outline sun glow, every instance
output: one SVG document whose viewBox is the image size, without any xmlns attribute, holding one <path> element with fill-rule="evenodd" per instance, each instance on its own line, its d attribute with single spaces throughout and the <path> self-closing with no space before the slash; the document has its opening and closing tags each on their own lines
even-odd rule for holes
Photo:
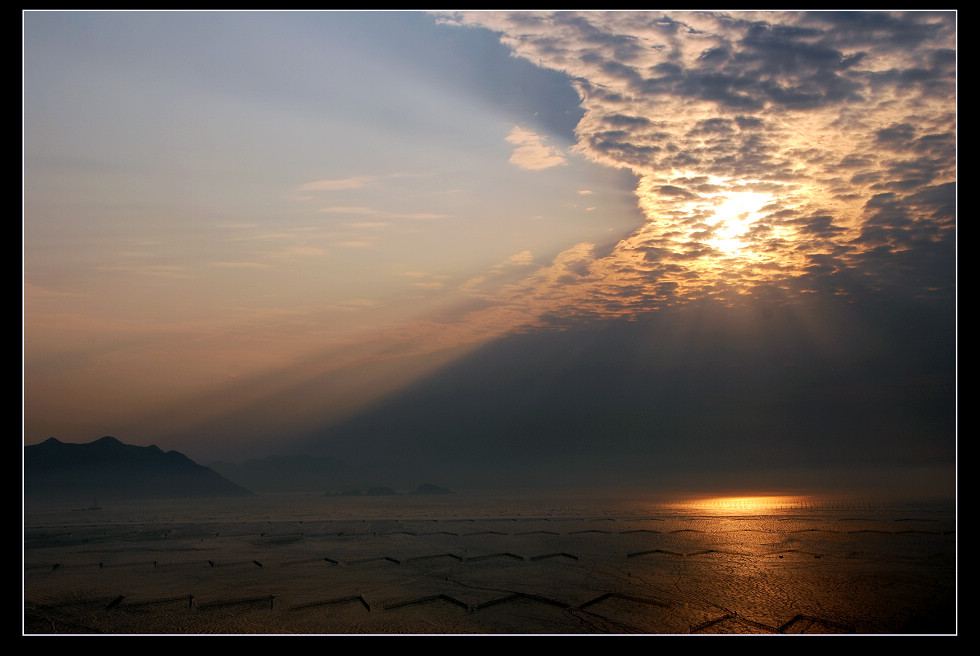
<svg viewBox="0 0 980 656">
<path fill-rule="evenodd" d="M 726 199 L 719 205 L 712 218 L 706 221 L 711 225 L 713 236 L 705 240 L 707 244 L 731 256 L 750 245 L 750 241 L 746 239 L 754 223 L 761 218 L 760 211 L 772 198 L 770 194 L 751 192 L 731 192 L 724 195 Z"/>
<path fill-rule="evenodd" d="M 799 183 L 793 185 L 770 180 L 720 178 L 675 171 L 669 176 L 645 175 L 637 187 L 638 205 L 650 221 L 622 243 L 623 260 L 620 269 L 638 268 L 644 271 L 656 271 L 658 285 L 669 290 L 673 298 L 691 298 L 749 292 L 756 285 L 805 274 L 809 265 L 808 254 L 818 247 L 814 234 L 804 234 L 794 217 L 809 211 L 814 200 L 824 198 L 819 191 Z M 835 236 L 842 226 L 834 226 Z M 631 257 L 640 252 L 641 260 Z M 830 247 L 823 243 L 820 250 Z"/>
</svg>

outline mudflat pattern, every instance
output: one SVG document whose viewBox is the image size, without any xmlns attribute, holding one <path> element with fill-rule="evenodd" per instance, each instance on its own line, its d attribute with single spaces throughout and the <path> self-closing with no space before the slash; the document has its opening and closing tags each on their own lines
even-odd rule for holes
<svg viewBox="0 0 980 656">
<path fill-rule="evenodd" d="M 491 503 L 466 500 L 333 500 L 284 496 L 250 507 L 242 500 L 224 508 L 218 501 L 194 511 L 161 503 L 84 512 L 47 509 L 25 511 L 23 633 L 144 634 L 643 634 L 956 633 L 956 535 L 954 514 L 902 509 L 788 510 L 753 516 L 727 516 L 622 506 Z"/>
</svg>

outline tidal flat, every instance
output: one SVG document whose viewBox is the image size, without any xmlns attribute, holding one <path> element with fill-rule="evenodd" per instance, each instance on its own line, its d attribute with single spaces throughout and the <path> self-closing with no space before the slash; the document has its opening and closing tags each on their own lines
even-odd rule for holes
<svg viewBox="0 0 980 656">
<path fill-rule="evenodd" d="M 677 502 L 616 495 L 475 492 L 433 496 L 340 497 L 311 494 L 258 495 L 250 498 L 104 503 L 98 508 L 27 504 L 24 509 L 23 628 L 24 635 L 80 634 L 227 635 L 670 634 L 954 634 L 957 630 L 957 547 L 955 506 L 951 503 L 877 503 L 804 499 L 764 506 Z"/>
</svg>

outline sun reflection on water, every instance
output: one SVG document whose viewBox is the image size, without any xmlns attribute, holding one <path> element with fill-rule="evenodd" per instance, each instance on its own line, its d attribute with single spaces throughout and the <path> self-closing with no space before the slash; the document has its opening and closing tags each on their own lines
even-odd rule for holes
<svg viewBox="0 0 980 656">
<path fill-rule="evenodd" d="M 684 508 L 712 514 L 727 515 L 762 515 L 794 510 L 799 510 L 811 508 L 813 503 L 809 497 L 792 495 L 758 495 L 754 496 L 727 496 L 696 498 L 674 503 L 674 508 Z"/>
</svg>

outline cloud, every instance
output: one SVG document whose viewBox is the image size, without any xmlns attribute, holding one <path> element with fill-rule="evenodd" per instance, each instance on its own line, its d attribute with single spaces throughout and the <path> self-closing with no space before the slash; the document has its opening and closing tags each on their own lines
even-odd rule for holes
<svg viewBox="0 0 980 656">
<path fill-rule="evenodd" d="M 301 256 L 305 257 L 316 256 L 321 256 L 327 253 L 326 249 L 312 246 L 301 246 L 297 245 L 283 249 L 280 253 L 287 256 Z M 340 246 L 344 244 L 336 244 Z"/>
<path fill-rule="evenodd" d="M 299 191 L 327 191 L 357 189 L 379 182 L 379 176 L 353 176 L 348 178 L 336 179 L 326 179 L 309 182 L 298 186 Z"/>
<path fill-rule="evenodd" d="M 422 221 L 444 219 L 449 217 L 449 215 L 440 213 L 424 212 L 397 213 L 393 212 L 384 212 L 379 214 L 385 218 L 405 219 L 416 220 L 424 220 Z"/>
<path fill-rule="evenodd" d="M 538 170 L 567 164 L 567 160 L 558 148 L 545 145 L 544 138 L 529 130 L 515 126 L 505 139 L 515 145 L 515 149 L 509 161 L 520 168 L 531 170 Z"/>
<path fill-rule="evenodd" d="M 391 227 L 393 223 L 387 222 L 376 221 L 378 222 L 359 221 L 357 222 L 349 222 L 344 225 L 353 228 L 375 230 Z"/>
<path fill-rule="evenodd" d="M 319 208 L 318 212 L 331 213 L 354 214 L 366 214 L 370 215 L 377 214 L 378 210 L 370 207 L 362 206 L 332 206 Z"/>
<path fill-rule="evenodd" d="M 271 265 L 257 262 L 246 261 L 238 262 L 233 262 L 219 261 L 209 263 L 209 266 L 224 268 L 270 268 Z"/>
<path fill-rule="evenodd" d="M 351 248 L 355 249 L 368 248 L 375 245 L 375 242 L 368 240 L 346 240 L 336 242 L 332 245 L 342 248 Z M 314 254 L 312 250 L 310 254 Z"/>
<path fill-rule="evenodd" d="M 95 267 L 97 271 L 108 273 L 123 273 L 123 274 L 165 278 L 186 279 L 195 277 L 184 266 L 176 265 L 133 263 L 134 264 L 102 265 Z"/>
<path fill-rule="evenodd" d="M 361 175 L 342 178 L 317 180 L 301 184 L 296 188 L 300 191 L 331 191 L 359 189 L 380 183 L 386 180 L 409 177 L 413 177 L 418 174 L 401 172 L 380 175 Z"/>
<path fill-rule="evenodd" d="M 534 257 L 532 252 L 527 249 L 510 256 L 503 261 L 490 267 L 486 273 L 472 277 L 464 282 L 458 287 L 459 291 L 489 299 L 494 298 L 494 294 L 501 294 L 501 289 L 521 278 L 526 273 L 526 269 L 534 264 Z M 507 294 L 496 297 L 498 303 L 507 305 Z"/>
<path fill-rule="evenodd" d="M 330 206 L 321 208 L 317 211 L 325 213 L 344 214 L 363 215 L 387 219 L 431 220 L 437 220 L 447 218 L 450 216 L 442 213 L 422 212 L 397 212 L 387 211 L 365 206 Z"/>
<path fill-rule="evenodd" d="M 525 266 L 533 263 L 534 259 L 533 253 L 527 249 L 518 253 L 514 254 L 507 258 L 504 263 L 497 267 L 521 266 Z"/>
<path fill-rule="evenodd" d="M 401 276 L 413 279 L 411 285 L 416 288 L 433 290 L 444 289 L 446 286 L 446 281 L 450 276 L 442 274 L 435 274 L 423 271 L 406 271 L 397 274 Z"/>
<path fill-rule="evenodd" d="M 425 278 L 429 277 L 436 276 L 436 274 L 432 274 L 428 272 L 422 271 L 406 271 L 398 274 L 398 275 L 411 278 Z M 445 276 L 437 276 L 440 277 L 447 277 Z"/>
<path fill-rule="evenodd" d="M 25 304 L 31 302 L 39 302 L 47 300 L 54 300 L 84 298 L 88 295 L 82 293 L 51 289 L 25 280 L 23 287 L 23 295 Z"/>
<path fill-rule="evenodd" d="M 921 294 L 953 295 L 953 277 L 936 289 L 940 275 L 921 270 L 917 278 L 904 272 L 908 250 L 954 243 L 955 234 L 956 124 L 955 89 L 956 12 L 654 12 L 500 12 L 445 13 L 442 21 L 492 29 L 517 56 L 569 75 L 579 92 L 585 113 L 576 129 L 576 151 L 601 164 L 629 170 L 638 176 L 637 202 L 649 221 L 588 267 L 592 274 L 559 275 L 575 303 L 564 311 L 573 314 L 585 311 L 585 302 L 615 313 L 631 307 L 639 311 L 700 297 L 735 298 L 761 286 L 812 287 L 822 278 L 837 280 L 843 272 L 860 270 L 877 287 L 888 287 L 890 280 L 921 286 Z M 516 127 L 507 140 L 527 149 L 525 164 L 549 159 L 538 136 Z M 727 215 L 730 199 L 758 193 L 753 210 Z M 862 286 L 836 293 L 860 293 Z M 934 257 L 928 266 L 943 268 Z"/>
</svg>

